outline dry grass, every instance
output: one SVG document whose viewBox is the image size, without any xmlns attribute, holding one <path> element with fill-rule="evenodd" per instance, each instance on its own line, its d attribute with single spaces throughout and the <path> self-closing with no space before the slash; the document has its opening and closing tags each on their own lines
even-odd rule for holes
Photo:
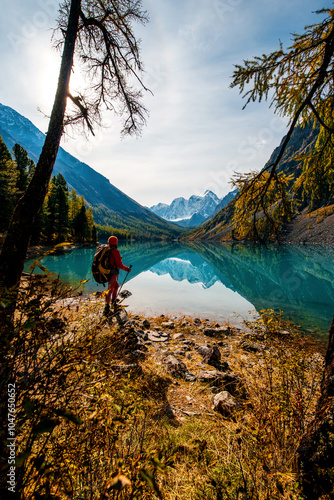
<svg viewBox="0 0 334 500">
<path fill-rule="evenodd" d="M 194 322 L 192 318 L 175 319 L 168 344 L 150 345 L 144 356 L 133 355 L 138 349 L 134 331 L 142 326 L 143 317 L 130 317 L 134 322 L 133 327 L 120 329 L 116 323 L 109 324 L 102 317 L 103 301 L 99 298 L 88 300 L 79 297 L 53 304 L 47 315 L 63 319 L 66 331 L 58 334 L 57 348 L 61 349 L 62 366 L 54 366 L 54 372 L 49 377 L 55 377 L 54 389 L 60 381 L 62 385 L 51 405 L 42 384 L 31 386 L 32 396 L 26 392 L 25 398 L 17 401 L 22 423 L 19 446 L 24 451 L 33 427 L 41 423 L 41 414 L 23 409 L 28 397 L 43 402 L 49 419 L 56 411 L 57 421 L 53 427 L 36 434 L 30 453 L 21 460 L 29 474 L 23 492 L 23 498 L 94 499 L 148 499 L 163 498 L 167 500 L 301 499 L 296 476 L 296 453 L 302 434 L 313 415 L 318 393 L 323 360 L 317 344 L 305 338 L 269 311 L 258 322 L 246 325 L 248 333 L 235 329 L 227 336 L 208 340 L 203 334 L 203 326 L 214 326 L 209 322 Z M 213 388 L 197 381 L 189 382 L 168 376 L 162 363 L 163 351 L 175 352 L 183 342 L 173 337 L 177 332 L 193 343 L 182 359 L 191 373 L 196 374 L 203 369 L 202 358 L 195 349 L 196 345 L 221 343 L 220 349 L 232 372 L 239 376 L 242 385 L 235 395 L 240 407 L 227 418 L 212 409 L 213 395 L 224 388 Z M 166 317 L 148 318 L 152 328 L 161 329 Z M 41 347 L 41 353 L 46 351 L 50 338 Z M 38 326 L 28 334 L 38 335 Z M 247 350 L 251 344 L 259 347 L 255 350 Z"/>
<path fill-rule="evenodd" d="M 309 213 L 308 216 L 309 217 L 314 218 L 316 217 L 317 218 L 316 222 L 317 224 L 322 222 L 325 218 L 333 214 L 334 212 L 334 204 L 324 207 L 322 207 Z"/>
<path fill-rule="evenodd" d="M 212 391 L 198 382 L 190 383 L 180 381 L 171 385 L 168 392 L 168 400 L 181 425 L 177 426 L 164 425 L 162 442 L 171 444 L 175 451 L 175 469 L 168 471 L 162 480 L 162 489 L 167 500 L 178 499 L 232 499 L 300 498 L 296 472 L 297 449 L 303 432 L 314 413 L 323 365 L 323 358 L 318 352 L 320 346 L 291 329 L 291 334 L 286 334 L 288 326 L 279 318 L 272 322 L 269 329 L 264 330 L 264 325 L 273 316 L 271 311 L 265 321 L 247 326 L 255 332 L 248 340 L 259 342 L 259 331 L 263 350 L 248 353 L 239 345 L 245 334 L 236 332 L 224 342 L 228 342 L 228 359 L 232 372 L 240 375 L 245 392 L 244 397 L 240 394 L 241 409 L 228 419 L 212 411 Z M 199 356 L 194 354 L 187 364 L 192 373 L 198 371 Z M 203 338 L 196 339 L 203 342 Z"/>
</svg>

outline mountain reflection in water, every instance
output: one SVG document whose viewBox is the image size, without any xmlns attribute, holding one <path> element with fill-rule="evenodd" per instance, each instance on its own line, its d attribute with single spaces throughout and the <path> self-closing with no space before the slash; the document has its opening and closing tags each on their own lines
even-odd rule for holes
<svg viewBox="0 0 334 500">
<path fill-rule="evenodd" d="M 155 273 L 160 276 L 169 274 L 172 279 L 179 282 L 185 280 L 186 280 L 191 284 L 199 283 L 204 288 L 209 288 L 216 283 L 219 279 L 211 265 L 202 257 L 193 253 L 181 252 L 177 257 L 173 257 L 166 259 L 151 267 L 150 271 Z"/>
<path fill-rule="evenodd" d="M 130 243 L 118 245 L 125 265 L 133 264 L 133 269 L 128 278 L 130 283 L 126 286 L 134 293 L 129 302 L 130 309 L 137 312 L 186 314 L 233 322 L 234 312 L 245 317 L 250 309 L 258 311 L 265 309 L 283 310 L 287 318 L 305 329 L 323 335 L 327 334 L 334 311 L 334 252 L 332 248 L 302 246 L 262 247 L 239 244 L 187 244 L 175 242 L 171 243 Z M 80 249 L 58 255 L 44 257 L 42 262 L 50 271 L 59 273 L 61 279 L 72 284 L 78 283 L 82 278 L 91 280 L 85 285 L 85 294 L 104 289 L 93 281 L 91 273 L 91 264 L 95 249 Z M 119 281 L 122 282 L 125 273 L 121 272 Z M 27 270 L 31 262 L 27 262 L 24 270 Z"/>
</svg>

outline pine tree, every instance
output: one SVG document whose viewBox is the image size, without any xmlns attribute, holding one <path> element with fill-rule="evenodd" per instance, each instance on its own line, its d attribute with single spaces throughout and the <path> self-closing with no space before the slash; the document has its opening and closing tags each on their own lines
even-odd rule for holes
<svg viewBox="0 0 334 500">
<path fill-rule="evenodd" d="M 73 226 L 75 238 L 80 241 L 82 241 L 89 240 L 91 232 L 88 223 L 85 202 L 83 198 L 82 197 L 81 203 L 81 207 L 79 211 L 76 215 L 73 222 Z"/>
<path fill-rule="evenodd" d="M 46 212 L 47 216 L 46 221 L 46 234 L 48 242 L 50 242 L 56 238 L 56 223 L 55 219 L 56 209 L 56 192 L 57 190 L 55 176 L 52 176 L 51 180 L 49 184 L 49 188 L 48 193 L 46 199 Z"/>
<path fill-rule="evenodd" d="M 95 223 L 92 229 L 91 239 L 92 243 L 96 243 L 97 241 L 97 229 Z"/>
<path fill-rule="evenodd" d="M 28 177 L 27 181 L 28 185 L 30 181 L 31 180 L 36 169 L 36 165 L 34 161 L 32 159 L 28 158 Z"/>
<path fill-rule="evenodd" d="M 57 176 L 53 176 L 50 183 L 47 204 L 47 236 L 49 241 L 60 242 L 66 240 L 69 229 L 69 199 L 67 183 L 63 176 L 59 173 Z"/>
<path fill-rule="evenodd" d="M 7 147 L 0 136 L 0 231 L 6 231 L 8 227 L 14 207 L 17 190 L 16 186 L 18 177 L 18 172 L 15 164 Z"/>
<path fill-rule="evenodd" d="M 72 225 L 74 219 L 81 207 L 81 202 L 80 198 L 77 194 L 75 189 L 72 189 L 70 193 L 69 204 L 69 216 L 70 224 Z"/>
<path fill-rule="evenodd" d="M 96 229 L 95 232 L 95 240 L 94 237 L 93 232 L 95 225 L 94 223 L 94 219 L 91 206 L 86 211 L 87 222 L 88 230 L 89 235 L 88 238 L 90 241 L 96 241 Z"/>
<path fill-rule="evenodd" d="M 58 174 L 56 178 L 57 180 L 58 209 L 57 218 L 57 222 L 58 224 L 57 229 L 58 237 L 58 241 L 63 241 L 67 238 L 69 227 L 69 196 L 68 189 L 66 181 L 62 175 Z"/>
<path fill-rule="evenodd" d="M 13 153 L 18 172 L 18 176 L 16 185 L 17 191 L 17 195 L 20 196 L 24 193 L 27 187 L 28 181 L 29 169 L 30 161 L 28 157 L 27 151 L 21 146 L 19 144 L 15 144 L 13 148 Z"/>
</svg>

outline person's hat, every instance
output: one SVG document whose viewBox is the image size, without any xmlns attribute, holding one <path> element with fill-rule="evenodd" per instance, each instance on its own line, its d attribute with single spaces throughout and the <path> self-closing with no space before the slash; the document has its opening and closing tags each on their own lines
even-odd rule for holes
<svg viewBox="0 0 334 500">
<path fill-rule="evenodd" d="M 115 236 L 110 236 L 108 240 L 108 242 L 109 246 L 116 245 L 117 245 L 118 241 L 118 238 Z"/>
</svg>

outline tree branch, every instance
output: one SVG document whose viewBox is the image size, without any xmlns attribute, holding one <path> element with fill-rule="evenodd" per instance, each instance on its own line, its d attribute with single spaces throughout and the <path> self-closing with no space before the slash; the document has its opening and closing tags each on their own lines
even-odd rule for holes
<svg viewBox="0 0 334 500">
<path fill-rule="evenodd" d="M 68 96 L 70 99 L 74 104 L 74 105 L 78 107 L 80 111 L 80 117 L 82 117 L 85 121 L 89 129 L 93 136 L 95 136 L 92 124 L 89 118 L 88 109 L 89 108 L 85 106 L 80 102 L 84 100 L 83 99 L 82 96 L 73 97 L 70 93 L 71 92 L 68 92 Z"/>
</svg>

